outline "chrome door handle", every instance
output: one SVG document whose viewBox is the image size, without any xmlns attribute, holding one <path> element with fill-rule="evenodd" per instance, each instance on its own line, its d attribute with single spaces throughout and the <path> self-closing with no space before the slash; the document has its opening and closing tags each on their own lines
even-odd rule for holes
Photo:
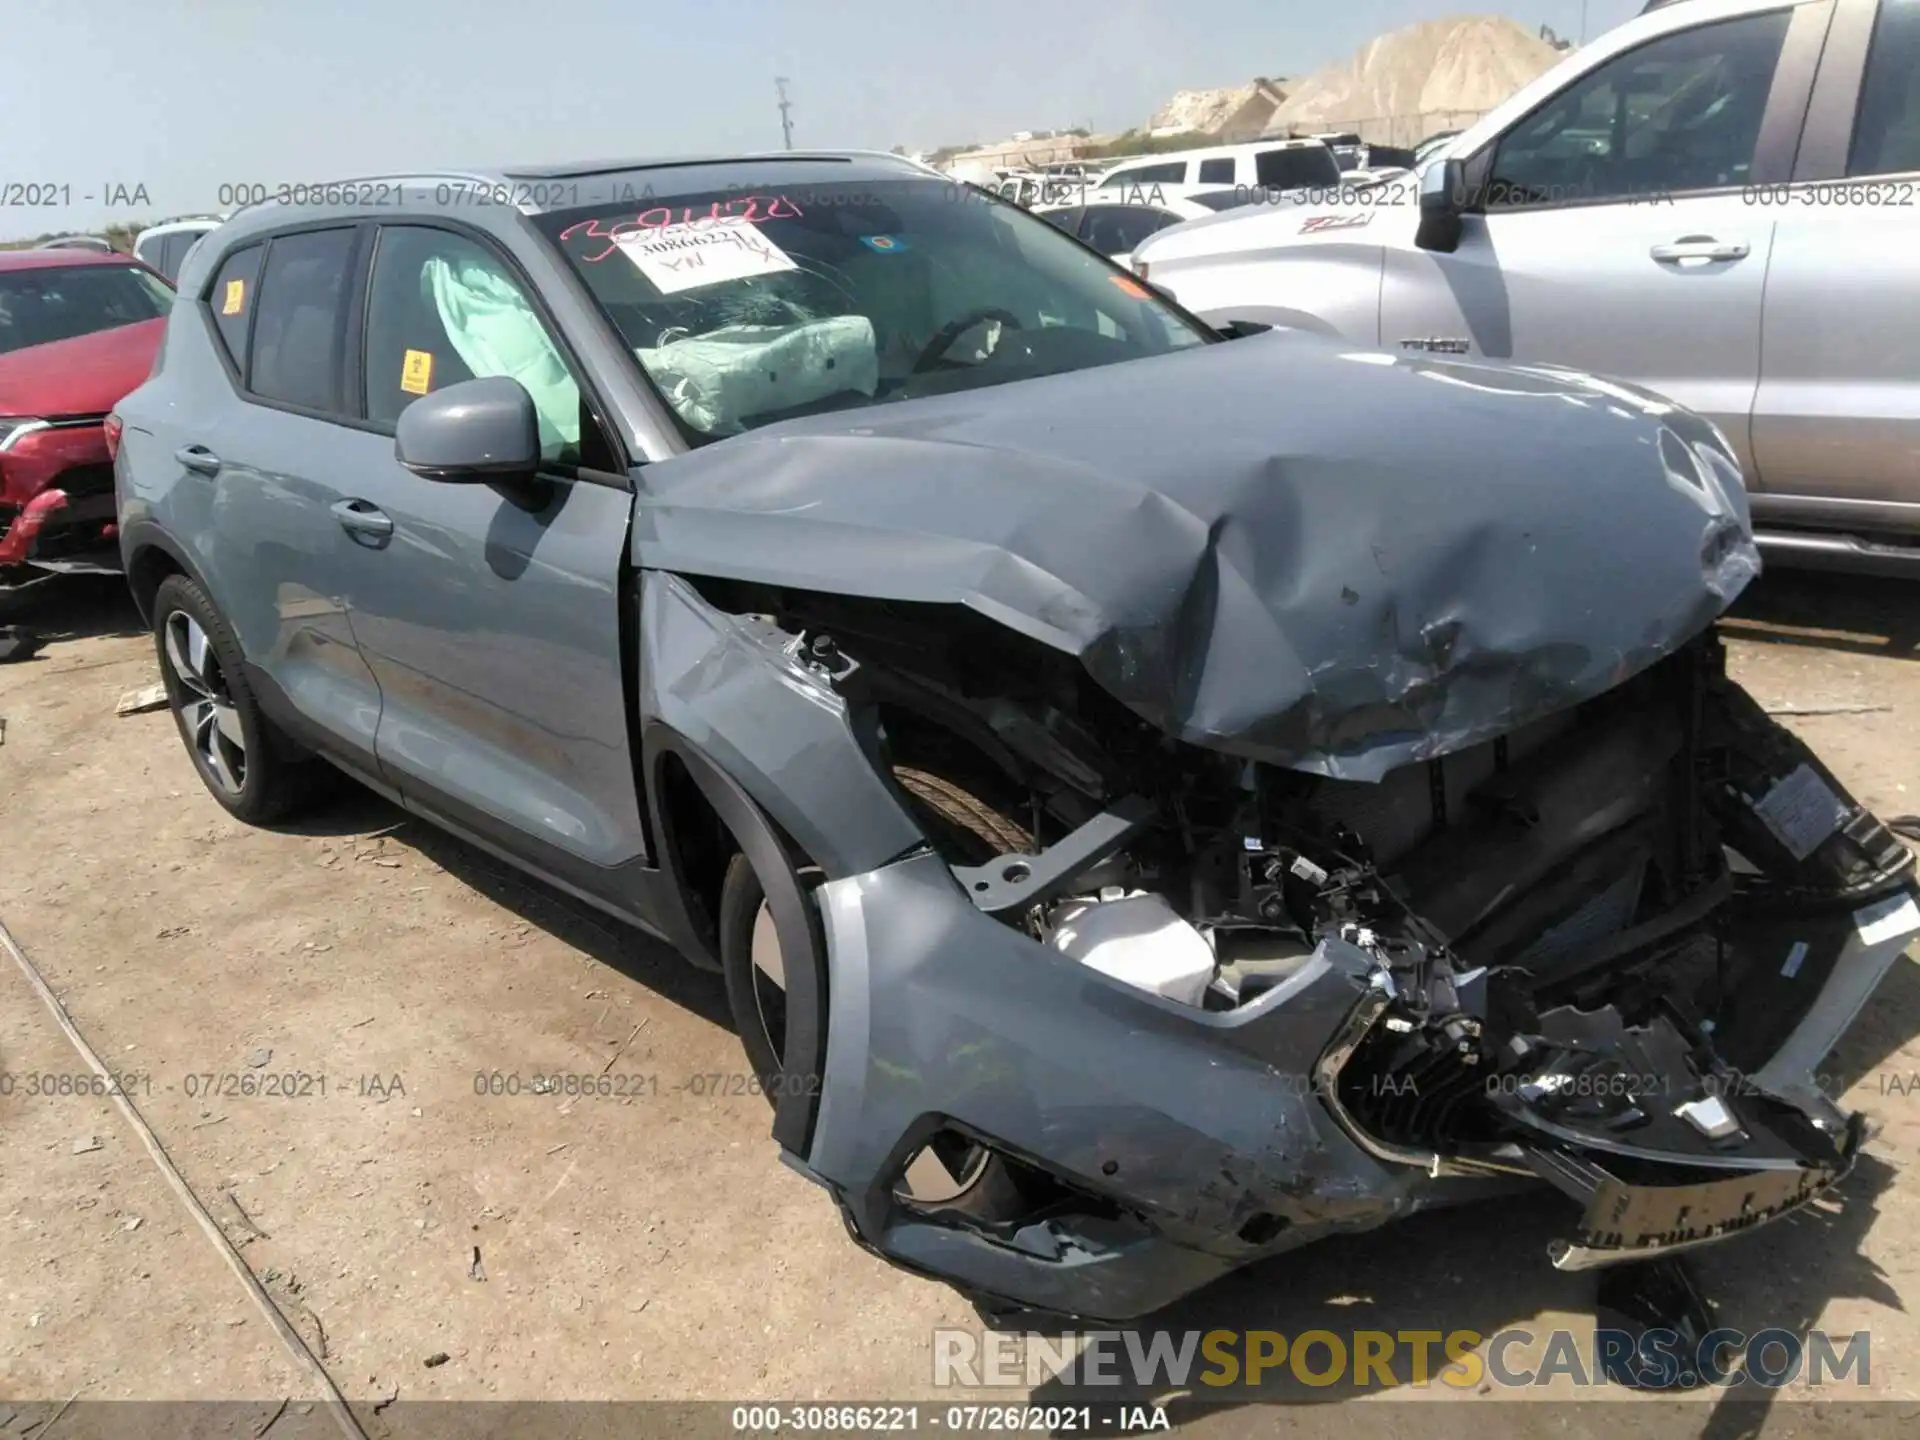
<svg viewBox="0 0 1920 1440">
<path fill-rule="evenodd" d="M 216 475 L 221 467 L 221 460 L 202 445 L 188 445 L 175 450 L 175 458 L 178 463 L 188 470 L 210 477 Z"/>
<path fill-rule="evenodd" d="M 1742 242 L 1721 242 L 1710 236 L 1687 236 L 1669 244 L 1654 245 L 1649 251 L 1650 257 L 1659 262 L 1675 262 L 1692 259 L 1711 261 L 1734 261 L 1748 257 L 1751 246 Z"/>
<path fill-rule="evenodd" d="M 394 528 L 392 520 L 370 502 L 358 499 L 346 499 L 334 503 L 330 509 L 343 528 L 353 535 L 381 539 L 391 537 Z"/>
</svg>

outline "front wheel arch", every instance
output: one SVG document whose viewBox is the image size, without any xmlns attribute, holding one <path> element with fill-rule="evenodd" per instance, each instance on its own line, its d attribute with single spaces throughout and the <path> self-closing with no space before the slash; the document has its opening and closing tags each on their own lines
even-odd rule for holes
<svg viewBox="0 0 1920 1440">
<path fill-rule="evenodd" d="M 803 1158 L 809 1151 L 825 1069 L 828 1009 L 828 965 L 824 929 L 817 909 L 801 881 L 792 847 L 742 787 L 682 736 L 658 724 L 646 736 L 646 769 L 655 803 L 656 834 L 661 838 L 661 868 L 669 874 L 685 914 L 682 928 L 694 934 L 709 930 L 717 950 L 717 911 L 701 924 L 703 905 L 692 886 L 681 844 L 690 806 L 658 804 L 673 766 L 681 768 L 752 868 L 769 906 L 784 956 L 806 956 L 808 961 L 789 970 L 782 1092 L 777 1098 L 773 1135 L 784 1150 Z"/>
</svg>

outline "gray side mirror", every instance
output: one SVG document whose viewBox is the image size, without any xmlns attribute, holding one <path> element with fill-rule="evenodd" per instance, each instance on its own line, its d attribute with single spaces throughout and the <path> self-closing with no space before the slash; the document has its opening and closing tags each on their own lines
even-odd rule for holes
<svg viewBox="0 0 1920 1440">
<path fill-rule="evenodd" d="M 533 477 L 541 461 L 538 416 L 531 396 L 519 382 L 503 375 L 467 380 L 418 398 L 401 413 L 396 429 L 395 457 L 402 466 L 425 479 L 453 483 L 483 483 Z"/>
<path fill-rule="evenodd" d="M 1414 243 L 1422 249 L 1446 253 L 1457 251 L 1463 231 L 1462 219 L 1466 206 L 1464 162 L 1457 158 L 1448 158 L 1431 163 L 1422 175 L 1419 200 L 1420 220 Z"/>
</svg>

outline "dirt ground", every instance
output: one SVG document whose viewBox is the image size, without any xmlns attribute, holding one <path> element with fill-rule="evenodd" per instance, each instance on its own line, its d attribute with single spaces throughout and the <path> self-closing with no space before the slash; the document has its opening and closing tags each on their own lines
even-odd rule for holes
<svg viewBox="0 0 1920 1440">
<path fill-rule="evenodd" d="M 0 916 L 152 1126 L 173 1162 L 371 1430 L 374 1403 L 404 1399 L 953 1399 L 933 1384 L 934 1327 L 980 1328 L 980 1317 L 952 1291 L 894 1271 L 852 1246 L 825 1196 L 778 1163 L 761 1098 L 680 1088 L 689 1077 L 742 1071 L 717 980 L 353 787 L 320 820 L 275 833 L 240 826 L 205 796 L 165 712 L 116 717 L 118 697 L 157 678 L 150 644 L 117 582 L 77 583 L 27 616 L 50 640 L 36 660 L 0 667 Z M 301 1416 L 320 1395 L 107 1099 L 26 1093 L 0 1094 L 0 1437 L 33 1431 L 68 1399 L 246 1400 L 264 1421 L 286 1399 Z M 1919 967 L 1897 966 L 1830 1066 L 1854 1081 L 1847 1099 L 1884 1125 L 1838 1202 L 1701 1255 L 1696 1266 L 1726 1325 L 1870 1332 L 1875 1425 L 1920 1417 L 1920 1188 L 1911 1175 L 1920 1133 Z M 1592 1330 L 1594 1278 L 1553 1271 L 1543 1252 L 1565 1215 L 1544 1195 L 1420 1218 L 1383 1233 L 1327 1243 L 1219 1284 L 1152 1323 L 1171 1329 Z M 1801 731 L 1862 800 L 1888 816 L 1920 811 L 1920 592 L 1894 583 L 1786 574 L 1762 582 L 1725 625 L 1742 680 Z M 1289 1385 L 1278 1399 L 1340 1402 L 1341 1410 L 1192 1407 L 1179 1416 L 1204 1433 L 1312 1433 L 1353 1423 L 1355 1402 L 1571 1397 L 1560 1385 L 1523 1396 L 1401 1386 L 1364 1397 Z M 0 1070 L 19 1076 L 86 1072 L 15 965 L 0 955 Z M 1859 1433 L 1811 1406 L 1748 1407 L 1707 1396 L 1669 1433 Z M 602 1074 L 629 1078 L 626 1096 L 488 1095 L 488 1075 Z M 1551 1407 L 1557 1432 L 1646 1433 L 1655 1411 L 1588 1400 Z M 1471 1406 L 1475 1434 L 1535 1433 L 1538 1413 Z M 1398 1411 L 1395 1433 L 1433 1433 L 1429 1420 Z"/>
</svg>

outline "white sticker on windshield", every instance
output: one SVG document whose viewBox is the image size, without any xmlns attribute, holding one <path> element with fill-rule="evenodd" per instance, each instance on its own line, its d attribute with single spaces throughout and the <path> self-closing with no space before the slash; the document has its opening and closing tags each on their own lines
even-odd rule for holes
<svg viewBox="0 0 1920 1440">
<path fill-rule="evenodd" d="M 1776 784 L 1753 809 L 1796 861 L 1804 860 L 1846 821 L 1848 810 L 1815 771 L 1802 762 L 1793 772 Z"/>
<path fill-rule="evenodd" d="M 1911 894 L 1903 893 L 1854 912 L 1854 919 L 1861 943 L 1871 946 L 1920 930 L 1920 910 Z"/>
<path fill-rule="evenodd" d="M 633 235 L 616 236 L 615 244 L 664 295 L 712 284 L 796 270 L 796 263 L 776 244 L 751 223 L 703 220 L 666 226 Z"/>
</svg>

